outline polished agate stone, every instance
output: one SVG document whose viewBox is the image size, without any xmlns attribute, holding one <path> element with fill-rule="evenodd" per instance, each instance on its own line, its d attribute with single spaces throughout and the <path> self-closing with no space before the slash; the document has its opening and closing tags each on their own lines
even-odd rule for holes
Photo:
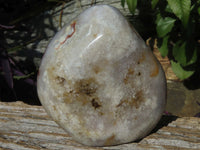
<svg viewBox="0 0 200 150">
<path fill-rule="evenodd" d="M 93 146 L 105 146 L 121 144 L 137 140 L 147 135 L 155 126 L 159 120 L 165 107 L 166 101 L 166 82 L 164 73 L 159 63 L 152 53 L 150 49 L 135 30 L 116 8 L 106 5 L 94 6 L 86 10 L 59 31 L 52 40 L 48 46 L 41 63 L 38 74 L 37 87 L 39 99 L 49 115 L 64 129 L 71 135 L 74 140 L 86 145 Z"/>
</svg>

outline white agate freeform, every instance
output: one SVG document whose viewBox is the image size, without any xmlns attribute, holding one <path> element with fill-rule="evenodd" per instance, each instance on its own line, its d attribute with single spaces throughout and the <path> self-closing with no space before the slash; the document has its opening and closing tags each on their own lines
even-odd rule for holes
<svg viewBox="0 0 200 150">
<path fill-rule="evenodd" d="M 77 141 L 83 144 L 91 146 L 105 146 L 121 144 L 137 140 L 145 136 L 155 127 L 162 115 L 166 102 L 166 82 L 164 73 L 161 66 L 140 36 L 116 8 L 106 5 L 94 6 L 86 10 L 57 33 L 48 46 L 41 63 L 38 74 L 37 87 L 39 99 L 49 115 Z"/>
</svg>

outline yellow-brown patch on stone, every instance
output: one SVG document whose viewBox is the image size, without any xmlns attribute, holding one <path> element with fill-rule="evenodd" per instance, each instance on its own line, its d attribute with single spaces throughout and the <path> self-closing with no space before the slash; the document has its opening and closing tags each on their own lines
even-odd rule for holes
<svg viewBox="0 0 200 150">
<path fill-rule="evenodd" d="M 136 116 L 135 115 L 134 120 L 137 120 L 139 118 Z"/>
<path fill-rule="evenodd" d="M 143 96 L 143 92 L 142 91 L 138 91 L 135 96 L 135 98 L 132 98 L 132 104 L 134 105 L 136 109 L 138 109 L 141 103 L 145 100 Z"/>
<path fill-rule="evenodd" d="M 71 104 L 72 103 L 72 99 L 68 96 L 65 96 L 64 98 L 64 102 L 67 104 Z"/>
<path fill-rule="evenodd" d="M 56 111 L 56 106 L 54 104 L 53 107 L 54 111 Z"/>
<path fill-rule="evenodd" d="M 144 52 L 143 52 L 140 58 L 137 63 L 139 64 L 143 62 L 145 60 L 146 56 Z"/>
<path fill-rule="evenodd" d="M 140 91 L 136 93 L 135 98 L 124 99 L 120 101 L 120 102 L 116 107 L 124 106 L 127 107 L 128 106 L 133 107 L 133 106 L 137 109 L 138 109 L 140 105 L 144 100 L 142 91 Z"/>
<path fill-rule="evenodd" d="M 113 144 L 115 141 L 115 134 L 113 134 L 113 135 L 106 139 L 105 144 L 104 142 L 104 146 L 108 146 Z"/>
<path fill-rule="evenodd" d="M 113 123 L 114 126 L 118 125 L 117 124 L 117 120 L 114 120 Z"/>
<path fill-rule="evenodd" d="M 68 91 L 64 91 L 62 95 L 63 98 L 65 103 L 68 104 L 74 103 L 77 102 L 81 103 L 83 106 L 89 103 L 92 103 L 92 99 L 96 101 L 93 101 L 93 106 L 94 104 L 95 109 L 100 107 L 101 106 L 99 102 L 98 101 L 98 97 L 96 96 L 96 92 L 98 85 L 95 80 L 96 79 L 90 78 L 86 78 L 88 79 L 82 79 L 75 82 L 73 85 L 71 81 L 69 81 L 65 80 L 66 83 L 64 84 L 68 84 L 71 88 L 72 89 Z"/>
<path fill-rule="evenodd" d="M 52 73 L 55 72 L 55 67 L 50 67 L 47 69 L 48 77 L 49 77 L 51 81 L 55 81 L 55 80 L 54 76 L 56 76 Z"/>
<path fill-rule="evenodd" d="M 64 101 L 67 105 L 68 104 L 72 103 L 72 100 L 70 98 L 66 97 L 65 96 Z"/>
<path fill-rule="evenodd" d="M 64 86 L 66 80 L 64 80 L 66 79 L 60 76 L 55 73 L 56 71 L 56 66 L 52 66 L 48 68 L 47 71 L 48 78 L 51 82 L 48 83 L 52 84 L 52 87 L 55 87 L 55 91 L 54 89 L 55 92 L 59 91 L 59 88 Z"/>
<path fill-rule="evenodd" d="M 99 115 L 102 116 L 105 114 L 103 112 L 99 112 Z"/>
<path fill-rule="evenodd" d="M 78 121 L 79 119 L 79 124 L 81 128 L 81 130 L 80 128 L 81 132 L 79 132 L 79 135 L 85 134 L 86 136 L 90 137 L 91 135 L 90 129 L 89 131 L 86 127 L 85 128 L 86 124 L 85 120 L 83 120 L 84 117 L 83 116 L 79 114 L 79 118 Z"/>
<path fill-rule="evenodd" d="M 134 70 L 131 68 L 128 69 L 128 74 L 131 75 L 135 74 L 134 73 Z"/>
<path fill-rule="evenodd" d="M 48 68 L 47 69 L 47 74 L 49 82 L 51 85 L 51 87 L 55 87 L 53 89 L 56 94 L 56 97 L 61 97 L 65 94 L 64 87 L 65 82 L 67 82 L 66 79 L 56 74 L 56 66 L 52 66 Z M 64 93 L 59 93 L 59 91 L 61 91 Z"/>
<path fill-rule="evenodd" d="M 97 100 L 98 99 L 93 98 L 91 102 L 92 106 L 96 109 L 97 109 L 102 106 L 100 104 Z"/>
<path fill-rule="evenodd" d="M 63 97 L 63 101 L 67 104 L 71 104 L 74 98 L 72 94 L 73 92 L 73 90 L 69 91 L 68 93 L 68 91 L 64 91 L 62 97 Z M 68 84 L 69 84 L 69 83 L 68 82 Z"/>
<path fill-rule="evenodd" d="M 126 76 L 123 81 L 124 81 L 125 85 L 126 84 L 128 83 L 128 79 L 127 76 Z"/>
<path fill-rule="evenodd" d="M 92 69 L 94 72 L 94 73 L 99 74 L 97 73 L 101 72 L 101 68 L 98 66 L 93 66 Z"/>
<path fill-rule="evenodd" d="M 57 83 L 58 84 L 59 84 L 63 85 L 65 81 L 65 79 L 63 77 L 57 76 L 56 75 L 55 80 Z"/>
<path fill-rule="evenodd" d="M 121 106 L 125 103 L 128 103 L 128 100 L 124 99 L 126 100 L 121 100 L 120 103 L 115 107 L 120 107 Z"/>
<path fill-rule="evenodd" d="M 153 59 L 154 63 L 154 68 L 150 75 L 150 77 L 154 77 L 158 75 L 159 71 L 158 61 L 157 63 L 156 58 Z"/>
<path fill-rule="evenodd" d="M 97 36 L 97 34 L 93 34 L 93 37 L 96 38 Z"/>
<path fill-rule="evenodd" d="M 74 87 L 75 100 L 78 101 L 82 102 L 82 105 L 85 105 L 90 102 L 91 104 L 92 102 L 92 100 L 95 99 L 95 101 L 93 101 L 93 104 L 95 108 L 96 108 L 100 107 L 100 103 L 97 102 L 98 98 L 96 95 L 96 91 L 98 87 L 98 83 L 96 82 L 94 78 L 85 78 L 87 79 L 82 79 L 75 82 Z"/>
<path fill-rule="evenodd" d="M 82 95 L 92 96 L 96 92 L 98 84 L 96 82 L 94 78 L 88 78 L 86 79 L 82 79 L 78 81 L 76 81 L 75 85 L 74 85 L 76 93 Z"/>
<path fill-rule="evenodd" d="M 90 100 L 87 96 L 83 95 L 77 95 L 74 100 L 81 102 L 83 106 L 89 103 L 90 101 Z"/>
<path fill-rule="evenodd" d="M 129 80 L 130 76 L 132 76 L 134 73 L 134 71 L 131 67 L 130 69 L 129 67 L 128 72 L 125 77 L 124 80 L 123 80 L 125 84 L 127 84 Z"/>
</svg>

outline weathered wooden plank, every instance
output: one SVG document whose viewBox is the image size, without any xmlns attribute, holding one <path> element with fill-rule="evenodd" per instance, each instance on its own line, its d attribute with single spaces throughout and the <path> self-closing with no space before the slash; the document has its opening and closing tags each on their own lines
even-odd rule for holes
<svg viewBox="0 0 200 150">
<path fill-rule="evenodd" d="M 40 149 L 51 149 L 55 150 L 59 149 L 80 150 L 129 150 L 133 149 L 142 150 L 157 150 L 164 149 L 168 150 L 172 149 L 191 150 L 196 150 L 200 149 L 200 118 L 188 117 L 178 118 L 174 121 L 165 126 L 169 121 L 176 118 L 170 119 L 166 117 L 162 118 L 161 126 L 157 126 L 157 132 L 152 133 L 140 141 L 116 146 L 106 147 L 90 147 L 84 146 L 76 142 L 48 116 L 42 106 L 33 106 L 25 104 L 22 102 L 14 102 L 12 103 L 0 102 L 0 149 L 22 150 L 31 149 L 35 150 Z"/>
</svg>

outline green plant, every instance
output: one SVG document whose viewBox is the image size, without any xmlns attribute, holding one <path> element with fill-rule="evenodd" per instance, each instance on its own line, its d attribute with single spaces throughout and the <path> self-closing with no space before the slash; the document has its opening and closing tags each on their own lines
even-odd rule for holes
<svg viewBox="0 0 200 150">
<path fill-rule="evenodd" d="M 188 78 L 196 72 L 200 70 L 199 64 L 200 42 L 200 28 L 199 24 L 200 20 L 200 0 L 150 0 L 121 0 L 122 5 L 124 8 L 126 2 L 131 13 L 134 14 L 137 8 L 139 13 L 142 13 L 141 9 L 143 5 L 147 5 L 147 2 L 151 7 L 150 13 L 153 13 L 152 22 L 153 20 L 155 25 L 154 27 L 156 31 L 156 37 L 158 40 L 158 45 L 160 53 L 163 57 L 167 56 L 170 58 L 173 71 L 179 79 L 183 80 Z"/>
</svg>

